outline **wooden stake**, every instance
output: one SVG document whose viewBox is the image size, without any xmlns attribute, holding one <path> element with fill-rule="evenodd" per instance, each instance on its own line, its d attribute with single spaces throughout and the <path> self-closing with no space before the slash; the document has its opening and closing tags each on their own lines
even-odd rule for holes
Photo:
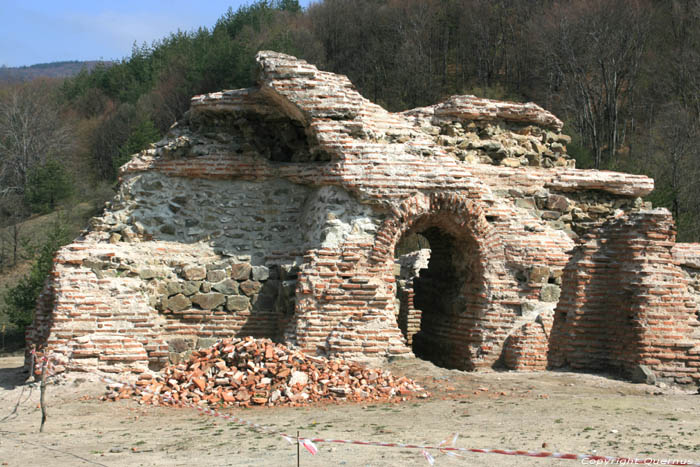
<svg viewBox="0 0 700 467">
<path fill-rule="evenodd" d="M 47 418 L 47 413 L 45 401 L 46 382 L 48 369 L 48 365 L 45 360 L 42 364 L 41 378 L 40 389 L 40 405 L 42 414 L 42 418 L 40 428 L 40 432 L 43 432 L 45 422 Z"/>
<path fill-rule="evenodd" d="M 32 382 L 36 382 L 37 378 L 36 373 L 36 367 L 35 369 L 36 361 L 35 346 L 32 346 L 31 354 L 30 369 L 30 374 L 31 380 Z"/>
<path fill-rule="evenodd" d="M 297 467 L 300 467 L 300 446 L 299 431 L 297 431 Z"/>
</svg>

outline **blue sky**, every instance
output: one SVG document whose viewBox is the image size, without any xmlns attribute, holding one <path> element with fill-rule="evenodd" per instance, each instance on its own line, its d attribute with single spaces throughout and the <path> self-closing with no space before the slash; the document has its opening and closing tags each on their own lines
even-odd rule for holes
<svg viewBox="0 0 700 467">
<path fill-rule="evenodd" d="M 240 6 L 252 3 L 246 0 L 187 0 L 27 0 L 0 0 L 0 65 L 19 66 L 66 60 L 102 60 L 120 59 L 128 56 L 135 41 L 139 44 L 151 42 L 179 29 L 186 31 L 202 26 L 211 27 L 230 6 L 235 10 Z M 311 0 L 299 0 L 303 7 L 307 7 Z"/>
</svg>

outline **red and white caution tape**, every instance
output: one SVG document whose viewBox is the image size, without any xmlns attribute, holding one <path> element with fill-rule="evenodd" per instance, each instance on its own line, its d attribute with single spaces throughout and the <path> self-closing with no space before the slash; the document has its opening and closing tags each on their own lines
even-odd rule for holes
<svg viewBox="0 0 700 467">
<path fill-rule="evenodd" d="M 498 454 L 502 455 L 577 460 L 599 461 L 606 464 L 660 465 L 700 467 L 700 463 L 687 460 L 664 459 L 660 460 L 648 458 L 643 459 L 585 454 L 560 453 L 556 452 L 496 449 L 463 448 L 455 446 L 458 435 L 454 435 L 450 441 L 444 440 L 437 445 L 425 445 L 385 442 L 335 439 L 298 437 L 255 423 L 230 415 L 221 413 L 208 407 L 201 407 L 192 403 L 174 400 L 167 394 L 157 394 L 128 382 L 118 381 L 102 376 L 101 380 L 111 385 L 119 387 L 126 385 L 138 392 L 145 392 L 162 399 L 164 402 L 193 408 L 207 415 L 218 417 L 244 425 L 260 432 L 281 437 L 292 444 L 299 444 L 314 456 L 318 453 L 318 449 L 314 443 L 332 443 L 420 450 L 427 462 L 432 466 L 435 460 L 429 451 L 437 451 L 449 456 L 465 457 L 463 453 Z"/>
</svg>

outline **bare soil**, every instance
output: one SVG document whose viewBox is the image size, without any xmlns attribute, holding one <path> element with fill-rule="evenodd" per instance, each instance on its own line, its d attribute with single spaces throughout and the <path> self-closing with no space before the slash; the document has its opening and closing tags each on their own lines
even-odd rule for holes
<svg viewBox="0 0 700 467">
<path fill-rule="evenodd" d="M 398 403 L 325 405 L 321 406 L 221 410 L 251 421 L 301 436 L 395 442 L 435 444 L 457 432 L 459 447 L 539 450 L 648 458 L 700 461 L 700 417 L 696 390 L 633 384 L 605 376 L 566 372 L 544 372 L 526 373 L 504 372 L 469 373 L 439 368 L 430 363 L 416 359 L 395 361 L 388 366 L 396 374 L 407 374 L 430 390 L 432 397 Z M 196 410 L 146 406 L 127 400 L 114 403 L 99 401 L 105 385 L 93 375 L 77 374 L 47 388 L 49 416 L 44 432 L 40 433 L 39 390 L 37 384 L 25 384 L 21 355 L 0 357 L 0 465 L 16 466 L 133 465 L 209 465 L 296 466 L 296 448 L 280 437 L 261 434 L 232 422 L 200 414 Z M 319 452 L 315 457 L 302 450 L 299 464 L 306 466 L 428 466 L 419 450 L 318 443 Z M 433 452 L 438 466 L 517 466 L 581 465 L 580 461 L 514 457 L 495 454 L 466 453 L 462 459 Z"/>
</svg>

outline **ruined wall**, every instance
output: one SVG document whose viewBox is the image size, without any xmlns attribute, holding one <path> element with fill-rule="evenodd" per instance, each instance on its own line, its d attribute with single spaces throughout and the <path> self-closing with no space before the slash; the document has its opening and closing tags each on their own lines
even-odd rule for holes
<svg viewBox="0 0 700 467">
<path fill-rule="evenodd" d="M 548 351 L 553 364 L 580 365 L 577 353 L 587 331 L 599 335 L 591 340 L 637 340 L 604 328 L 594 287 L 583 292 L 590 303 L 581 308 L 574 302 L 586 279 L 575 265 L 603 262 L 599 247 L 586 247 L 593 237 L 623 259 L 641 249 L 655 252 L 661 235 L 668 254 L 673 243 L 667 231 L 650 226 L 641 197 L 653 190 L 653 181 L 643 176 L 576 169 L 565 148 L 570 139 L 561 133 L 562 122 L 538 106 L 459 96 L 429 107 L 393 114 L 364 99 L 345 77 L 321 71 L 300 59 L 272 52 L 260 52 L 258 86 L 193 97 L 191 108 L 161 142 L 137 155 L 121 169 L 120 191 L 81 239 L 59 251 L 53 273 L 28 334 L 28 343 L 67 354 L 74 369 L 96 367 L 109 371 L 145 371 L 218 337 L 237 335 L 268 336 L 315 354 L 363 358 L 416 354 L 448 367 L 471 369 L 501 365 L 517 369 L 543 369 Z M 426 268 L 401 290 L 397 285 L 394 252 L 403 237 L 418 232 L 430 240 L 432 251 Z M 608 342 L 591 351 L 595 361 L 624 365 L 659 353 L 650 339 L 642 340 L 627 356 Z M 601 290 L 615 285 L 606 278 L 609 273 L 635 287 L 641 259 L 629 262 L 629 268 L 600 269 Z M 567 311 L 576 309 L 599 327 L 567 324 Z M 646 292 L 633 301 L 638 309 L 661 306 Z M 635 242 L 626 242 L 616 221 L 639 231 Z M 668 273 L 660 267 L 641 273 L 654 280 Z M 674 333 L 661 327 L 655 331 L 673 340 Z M 561 337 L 574 331 L 579 334 L 570 343 Z M 400 291 L 409 307 L 402 313 Z"/>
<path fill-rule="evenodd" d="M 563 282 L 564 291 L 557 307 L 550 345 L 550 359 L 554 366 L 568 365 L 574 368 L 601 370 L 617 370 L 628 376 L 637 365 L 646 365 L 660 377 L 684 383 L 700 380 L 700 346 L 695 333 L 697 326 L 697 303 L 688 287 L 688 280 L 673 253 L 675 233 L 672 219 L 667 210 L 643 210 L 626 217 L 613 220 L 587 234 L 566 267 Z"/>
<path fill-rule="evenodd" d="M 395 276 L 397 276 L 397 304 L 395 304 L 395 308 L 398 326 L 406 340 L 407 346 L 412 346 L 413 342 L 413 336 L 420 331 L 421 325 L 422 311 L 416 307 L 414 287 L 416 280 L 420 278 L 421 270 L 428 269 L 430 256 L 430 249 L 421 249 L 399 257 L 396 263 Z"/>
</svg>

